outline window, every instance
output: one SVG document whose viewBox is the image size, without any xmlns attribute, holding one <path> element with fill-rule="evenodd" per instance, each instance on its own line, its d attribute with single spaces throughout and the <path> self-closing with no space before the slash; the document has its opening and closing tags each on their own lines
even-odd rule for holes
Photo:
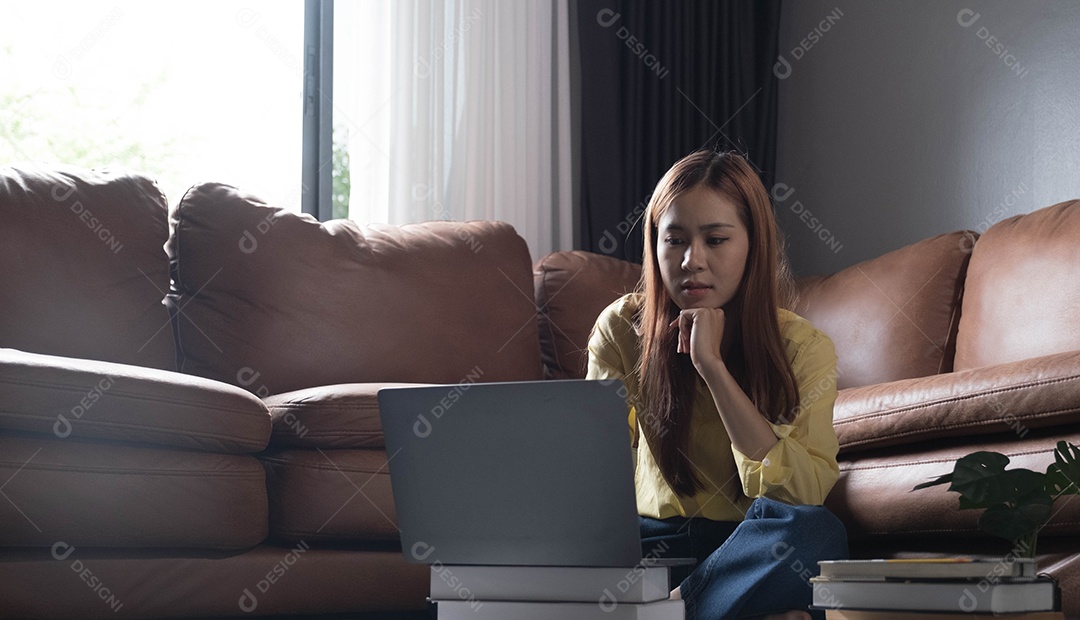
<svg viewBox="0 0 1080 620">
<path fill-rule="evenodd" d="M 156 178 L 173 206 L 194 182 L 219 181 L 237 186 L 273 204 L 300 211 L 303 3 L 294 0 L 154 2 L 35 2 L 27 0 L 7 2 L 0 26 L 0 58 L 5 74 L 0 86 L 0 164 L 28 161 L 94 167 L 122 165 Z"/>
<path fill-rule="evenodd" d="M 334 76 L 333 145 L 333 202 L 335 218 L 354 218 L 362 223 L 390 221 L 390 116 L 395 103 L 391 85 L 391 0 L 368 0 L 364 2 L 334 2 Z"/>
</svg>

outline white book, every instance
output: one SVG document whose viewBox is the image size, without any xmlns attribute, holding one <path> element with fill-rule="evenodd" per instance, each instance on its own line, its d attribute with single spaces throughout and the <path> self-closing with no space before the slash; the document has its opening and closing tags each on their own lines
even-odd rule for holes
<svg viewBox="0 0 1080 620">
<path fill-rule="evenodd" d="M 640 603 L 667 599 L 670 593 L 669 568 L 665 566 L 622 568 L 604 567 L 435 565 L 431 567 L 430 586 L 430 598 L 435 600 L 540 601 L 582 602 L 595 604 L 617 602 Z"/>
<path fill-rule="evenodd" d="M 684 606 L 682 600 L 666 600 L 647 603 L 612 603 L 606 607 L 596 603 L 566 602 L 466 601 L 462 600 L 450 601 L 436 601 L 437 620 L 684 620 Z"/>
<path fill-rule="evenodd" d="M 977 613 L 1010 613 L 1040 611 L 1055 611 L 1060 609 L 1060 594 L 1055 581 L 1044 578 L 1026 582 L 952 581 L 867 581 L 831 580 L 815 576 L 811 581 L 813 588 L 813 606 L 820 609 L 848 609 Z"/>
<path fill-rule="evenodd" d="M 993 614 L 934 612 L 908 612 L 853 610 L 837 610 L 831 609 L 826 611 L 826 620 L 1067 620 L 1062 612 L 1031 612 L 1001 615 Z"/>
<path fill-rule="evenodd" d="M 850 580 L 863 579 L 869 580 L 898 578 L 919 579 L 1034 580 L 1037 575 L 1034 560 L 1029 558 L 978 559 L 959 557 L 943 558 L 842 560 L 818 562 L 821 576 L 825 578 Z"/>
</svg>

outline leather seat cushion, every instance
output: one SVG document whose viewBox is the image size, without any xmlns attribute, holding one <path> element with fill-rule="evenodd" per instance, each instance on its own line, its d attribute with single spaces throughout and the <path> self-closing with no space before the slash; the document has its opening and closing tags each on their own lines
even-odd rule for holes
<svg viewBox="0 0 1080 620">
<path fill-rule="evenodd" d="M 266 467 L 270 509 L 270 530 L 282 540 L 297 542 L 304 540 L 369 541 L 398 541 L 399 537 L 386 453 L 382 450 L 351 449 L 327 450 L 284 449 L 271 451 L 259 457 Z"/>
<path fill-rule="evenodd" d="M 376 449 L 385 447 L 378 404 L 377 394 L 380 389 L 388 387 L 418 386 L 423 384 L 385 383 L 345 384 L 310 388 L 269 396 L 264 401 L 273 419 L 272 445 L 276 447 L 292 447 L 334 449 L 348 448 Z"/>
<path fill-rule="evenodd" d="M 88 438 L 117 440 L 227 453 L 257 452 L 265 448 L 270 437 L 271 419 L 266 408 L 258 398 L 235 386 L 184 374 L 129 365 L 52 356 L 0 349 L 0 429 L 38 432 L 61 438 Z"/>
<path fill-rule="evenodd" d="M 798 281 L 799 298 L 794 311 L 832 338 L 838 358 L 838 388 L 857 387 L 951 371 L 956 326 L 959 319 L 959 304 L 974 233 L 961 231 L 926 239 L 853 266 L 831 275 L 803 278 Z"/>
<path fill-rule="evenodd" d="M 534 270 L 534 286 L 538 309 L 540 339 L 546 379 L 577 379 L 585 377 L 588 357 L 587 346 L 589 336 L 596 319 L 605 307 L 624 294 L 633 291 L 641 275 L 640 265 L 606 256 L 580 251 L 554 252 L 536 263 Z"/>
<path fill-rule="evenodd" d="M 1022 438 L 1031 429 L 1058 426 L 1076 425 L 1080 420 L 1080 350 L 994 366 L 985 367 L 840 391 L 834 409 L 834 423 L 842 453 L 906 444 L 916 444 L 937 438 L 980 435 L 1012 432 Z"/>
<path fill-rule="evenodd" d="M 542 379 L 528 246 L 509 224 L 498 222 L 430 222 L 401 226 L 362 226 L 344 219 L 324 223 L 264 203 L 227 185 L 209 183 L 190 188 L 172 215 L 173 233 L 167 245 L 175 266 L 173 303 L 180 313 L 177 329 L 184 354 L 183 371 L 237 385 L 263 396 L 317 386 L 358 382 L 456 383 L 473 374 L 481 374 L 481 382 Z"/>
<path fill-rule="evenodd" d="M 110 443 L 95 443 L 26 434 L 0 434 L 0 478 L 7 481 L 2 491 L 8 501 L 0 502 L 0 546 L 51 546 L 58 541 L 77 546 L 116 547 L 177 547 L 233 549 L 253 547 L 267 536 L 267 500 L 264 470 L 256 458 L 249 455 L 228 455 L 165 449 L 140 448 Z"/>
<path fill-rule="evenodd" d="M 169 261 L 162 247 L 169 236 L 167 200 L 152 179 L 121 169 L 86 170 L 68 166 L 41 168 L 22 165 L 0 169 L 0 346 L 53 355 L 103 360 L 162 369 L 176 369 L 176 353 L 168 311 L 162 303 L 169 286 Z"/>
</svg>

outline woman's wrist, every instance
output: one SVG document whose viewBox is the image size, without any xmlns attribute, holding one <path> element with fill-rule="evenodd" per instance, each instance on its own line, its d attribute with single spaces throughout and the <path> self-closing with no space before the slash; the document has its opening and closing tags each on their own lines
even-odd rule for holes
<svg viewBox="0 0 1080 620">
<path fill-rule="evenodd" d="M 721 387 L 729 380 L 734 382 L 734 379 L 723 360 L 719 356 L 705 360 L 695 364 L 695 368 L 700 376 L 704 379 L 707 385 L 712 389 Z"/>
</svg>

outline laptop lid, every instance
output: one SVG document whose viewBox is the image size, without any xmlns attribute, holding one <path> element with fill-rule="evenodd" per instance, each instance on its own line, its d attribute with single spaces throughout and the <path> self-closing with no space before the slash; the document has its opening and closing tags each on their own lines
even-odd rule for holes
<svg viewBox="0 0 1080 620">
<path fill-rule="evenodd" d="M 408 561 L 415 563 L 632 567 L 642 560 L 625 400 L 622 382 L 569 380 L 393 388 L 380 389 L 378 397 L 402 546 Z"/>
</svg>

